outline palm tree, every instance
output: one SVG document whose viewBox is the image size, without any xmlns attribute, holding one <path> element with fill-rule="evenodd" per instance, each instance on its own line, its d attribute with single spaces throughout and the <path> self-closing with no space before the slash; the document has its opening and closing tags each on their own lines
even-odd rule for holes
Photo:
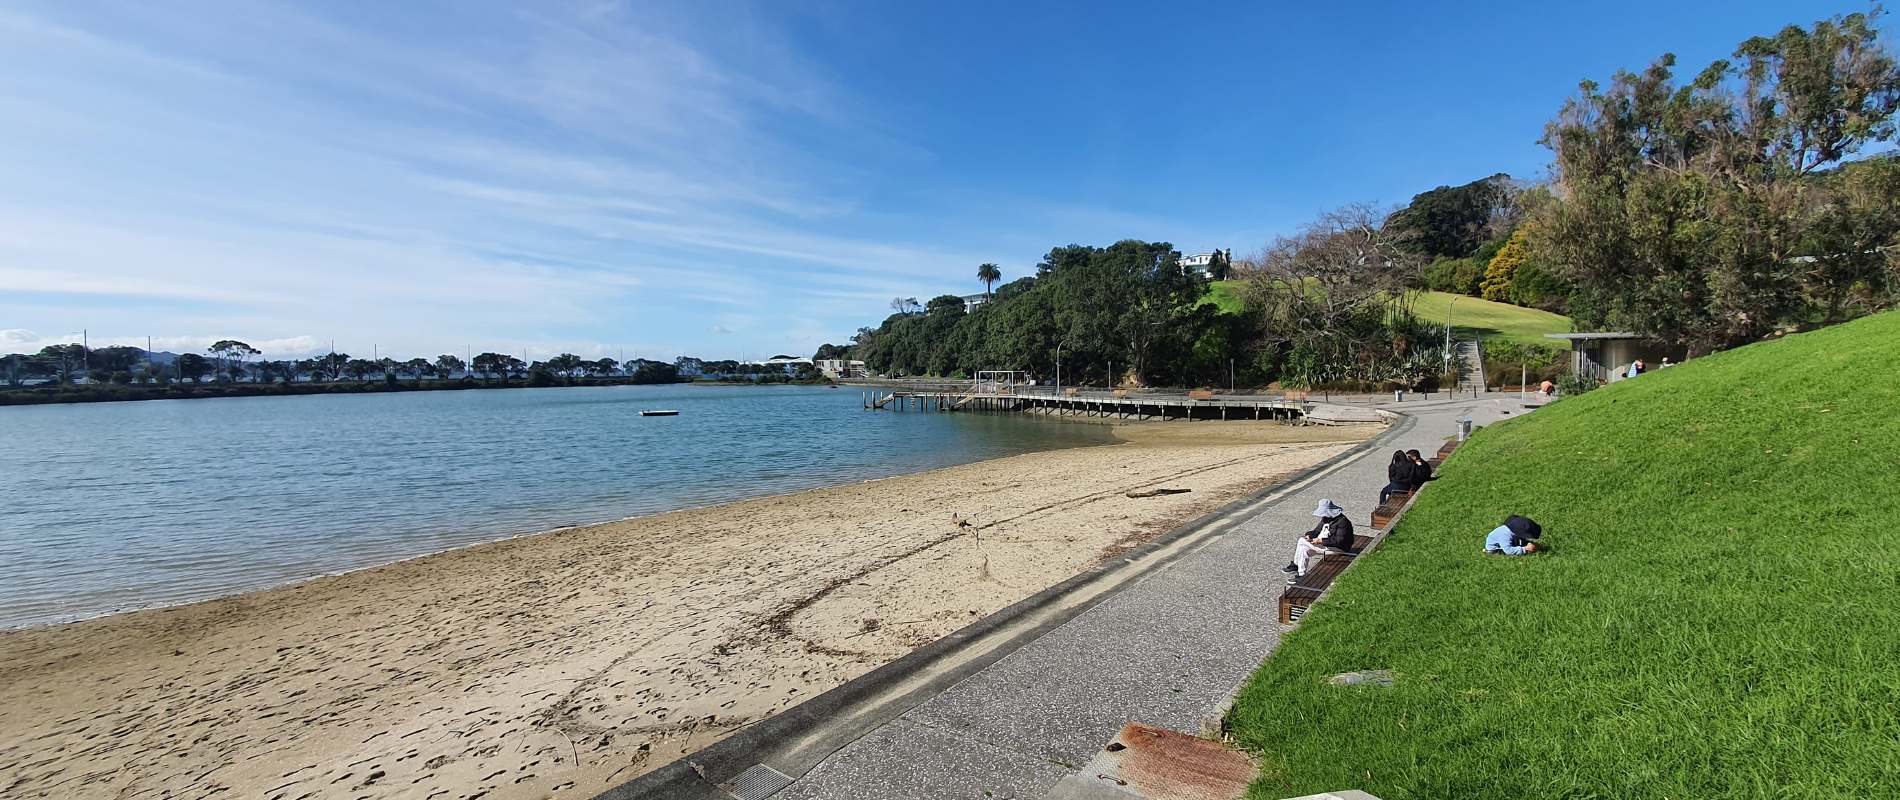
<svg viewBox="0 0 1900 800">
<path fill-rule="evenodd" d="M 977 268 L 977 278 L 986 284 L 986 299 L 993 299 L 991 288 L 994 283 L 1001 280 L 1002 274 L 998 266 L 992 263 L 984 263 Z"/>
</svg>

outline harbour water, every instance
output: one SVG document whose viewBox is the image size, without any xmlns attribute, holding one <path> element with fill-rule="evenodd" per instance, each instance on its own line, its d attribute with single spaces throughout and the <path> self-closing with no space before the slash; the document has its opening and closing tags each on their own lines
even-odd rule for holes
<svg viewBox="0 0 1900 800">
<path fill-rule="evenodd" d="M 1028 452 L 1108 442 L 1109 434 L 1097 426 L 1004 416 L 863 411 L 855 388 L 672 385 L 332 395 L 0 407 L 0 629 L 65 621 L 117 611 L 203 600 L 537 531 L 851 482 Z M 639 410 L 679 409 L 677 417 L 641 417 Z"/>
</svg>

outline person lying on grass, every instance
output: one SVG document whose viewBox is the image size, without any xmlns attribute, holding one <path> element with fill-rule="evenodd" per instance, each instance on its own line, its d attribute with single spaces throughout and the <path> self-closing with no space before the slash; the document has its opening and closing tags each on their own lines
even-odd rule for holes
<svg viewBox="0 0 1900 800">
<path fill-rule="evenodd" d="M 1346 517 L 1343 509 L 1327 499 L 1322 499 L 1314 512 L 1319 521 L 1314 528 L 1302 534 L 1296 541 L 1293 559 L 1282 571 L 1289 573 L 1288 585 L 1296 584 L 1321 557 L 1332 551 L 1344 552 L 1350 548 L 1354 537 L 1352 523 Z"/>
<path fill-rule="evenodd" d="M 1501 525 L 1488 534 L 1485 541 L 1485 550 L 1486 554 L 1523 555 L 1537 552 L 1538 548 L 1534 540 L 1541 536 L 1541 526 L 1528 518 L 1513 514 Z"/>
</svg>

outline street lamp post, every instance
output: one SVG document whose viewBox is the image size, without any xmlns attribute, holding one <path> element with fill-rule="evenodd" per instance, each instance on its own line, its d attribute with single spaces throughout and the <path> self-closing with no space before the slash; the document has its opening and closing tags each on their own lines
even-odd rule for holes
<svg viewBox="0 0 1900 800">
<path fill-rule="evenodd" d="M 1457 295 L 1448 304 L 1444 353 L 1445 371 L 1449 371 L 1452 354 L 1452 313 L 1456 303 L 1464 295 Z"/>
<path fill-rule="evenodd" d="M 1066 345 L 1066 341 L 1059 343 L 1056 359 L 1055 388 L 1055 394 L 1061 395 L 1061 356 L 1063 347 Z"/>
</svg>

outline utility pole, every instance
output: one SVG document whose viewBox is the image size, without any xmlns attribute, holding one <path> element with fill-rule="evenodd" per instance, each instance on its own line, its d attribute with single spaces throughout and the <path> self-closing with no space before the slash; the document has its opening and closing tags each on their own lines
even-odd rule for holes
<svg viewBox="0 0 1900 800">
<path fill-rule="evenodd" d="M 82 348 L 83 370 L 89 383 L 91 382 L 90 377 L 89 342 L 89 330 L 82 328 Z"/>
</svg>

